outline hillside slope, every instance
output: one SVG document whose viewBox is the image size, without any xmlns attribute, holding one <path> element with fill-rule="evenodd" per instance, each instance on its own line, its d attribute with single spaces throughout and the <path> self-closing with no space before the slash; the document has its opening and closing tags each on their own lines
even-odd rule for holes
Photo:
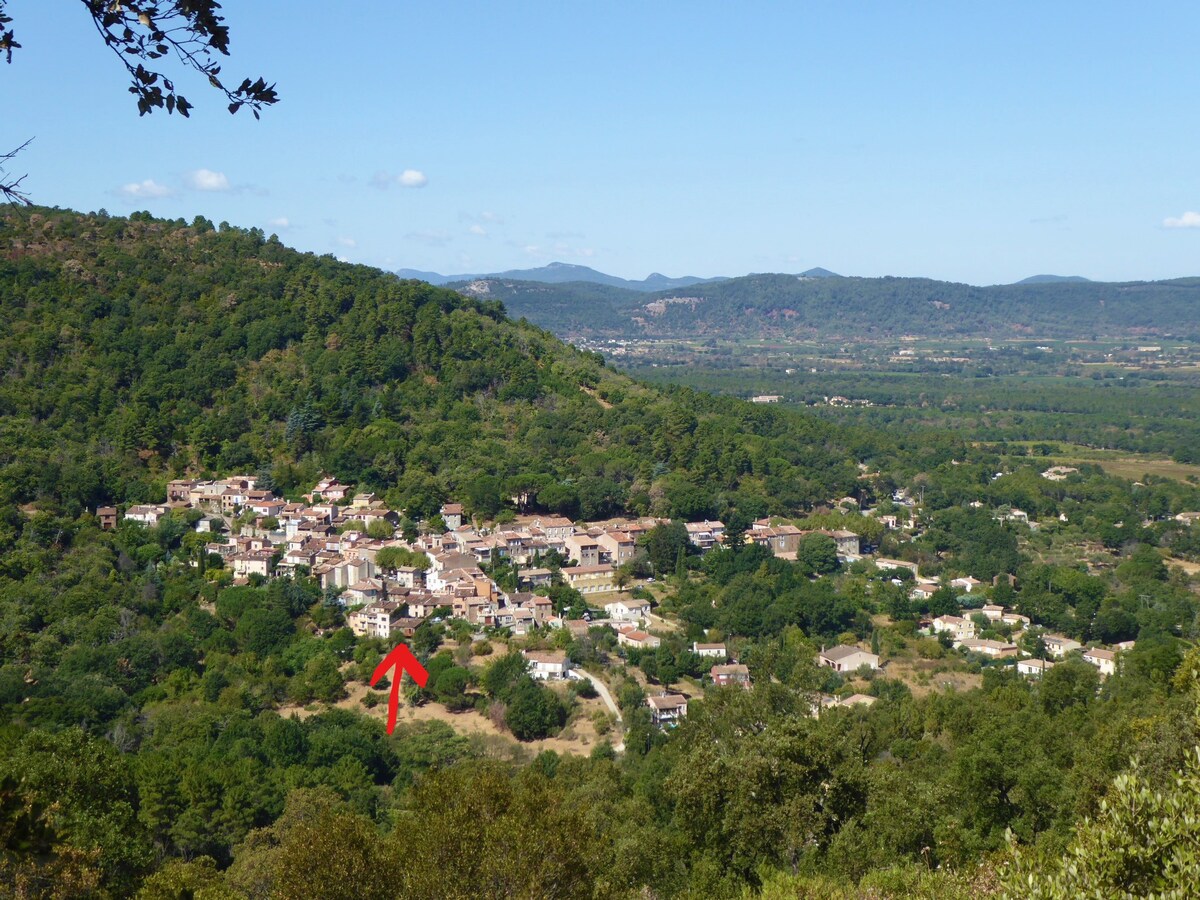
<svg viewBox="0 0 1200 900">
<path fill-rule="evenodd" d="M 535 508 L 597 516 L 617 511 L 716 514 L 733 503 L 782 510 L 842 492 L 853 484 L 854 468 L 833 427 L 792 414 L 683 391 L 665 392 L 643 386 L 606 367 L 598 356 L 572 350 L 539 328 L 507 319 L 501 306 L 375 270 L 296 252 L 254 230 L 154 219 L 143 213 L 128 219 L 61 211 L 9 209 L 0 214 L 0 366 L 0 504 L 66 504 L 69 511 L 102 503 L 158 500 L 164 480 L 186 472 L 247 470 L 267 473 L 281 491 L 291 491 L 325 471 L 383 494 L 415 515 L 427 515 L 451 495 L 486 513 L 505 507 L 514 493 L 528 492 Z"/>
<path fill-rule="evenodd" d="M 514 318 L 524 318 L 559 335 L 567 335 L 622 334 L 628 330 L 632 318 L 646 301 L 646 294 L 618 287 L 587 282 L 555 284 L 497 278 L 490 278 L 467 282 L 456 282 L 445 286 L 468 296 L 483 300 L 496 300 L 503 303 L 507 312 Z"/>
</svg>

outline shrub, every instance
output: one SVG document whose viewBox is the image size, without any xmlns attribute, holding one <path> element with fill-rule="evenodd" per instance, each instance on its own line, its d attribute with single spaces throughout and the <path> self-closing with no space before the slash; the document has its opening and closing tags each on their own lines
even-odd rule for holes
<svg viewBox="0 0 1200 900">
<path fill-rule="evenodd" d="M 563 726 L 566 719 L 566 709 L 555 692 L 540 686 L 526 675 L 516 686 L 509 702 L 505 721 L 514 736 L 523 741 L 544 738 Z"/>
<path fill-rule="evenodd" d="M 487 714 L 489 719 L 496 728 L 500 730 L 507 730 L 507 706 L 504 702 L 497 700 L 492 700 L 487 707 Z"/>
<path fill-rule="evenodd" d="M 925 639 L 916 642 L 916 650 L 919 656 L 924 659 L 942 659 L 945 655 L 945 649 L 939 641 L 932 639 Z"/>
<path fill-rule="evenodd" d="M 573 681 L 570 686 L 571 691 L 578 697 L 589 699 L 594 698 L 598 696 L 598 692 L 592 681 L 585 679 Z"/>
</svg>

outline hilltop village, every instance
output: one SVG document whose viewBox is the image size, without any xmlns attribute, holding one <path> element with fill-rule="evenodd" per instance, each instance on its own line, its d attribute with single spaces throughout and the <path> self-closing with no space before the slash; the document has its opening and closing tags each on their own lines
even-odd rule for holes
<svg viewBox="0 0 1200 900">
<path fill-rule="evenodd" d="M 194 532 L 207 538 L 192 564 L 225 584 L 258 586 L 279 578 L 311 577 L 354 637 L 392 643 L 414 640 L 421 628 L 462 626 L 476 640 L 533 638 L 561 632 L 552 649 L 524 649 L 526 672 L 538 681 L 602 680 L 579 665 L 570 652 L 572 639 L 609 632 L 612 664 L 620 665 L 656 652 L 681 624 L 659 608 L 658 580 L 673 572 L 648 558 L 647 544 L 674 524 L 670 518 L 649 517 L 577 522 L 555 515 L 523 515 L 501 524 L 472 522 L 460 503 L 446 502 L 434 518 L 417 524 L 373 495 L 326 476 L 299 500 L 290 501 L 258 487 L 254 476 L 236 475 L 217 480 L 171 480 L 163 504 L 98 508 L 101 527 L 114 530 L 121 520 L 152 528 L 172 516 L 183 517 Z M 823 559 L 810 574 L 813 579 L 852 566 L 904 591 L 915 608 L 928 611 L 917 622 L 918 631 L 968 659 L 1013 667 L 1023 677 L 1037 679 L 1065 658 L 1079 658 L 1095 667 L 1102 679 L 1116 672 L 1119 654 L 1134 647 L 1134 640 L 1086 646 L 988 598 L 1016 585 L 1015 575 L 1002 573 L 985 582 L 970 576 L 924 578 L 917 563 L 878 555 L 876 547 L 850 528 L 803 529 L 785 521 L 764 517 L 733 537 L 720 520 L 681 523 L 688 556 L 699 557 L 729 545 L 758 545 L 777 559 L 795 562 L 802 555 Z M 714 632 L 685 648 L 699 677 L 679 684 L 648 685 L 644 702 L 655 725 L 669 727 L 685 715 L 695 688 L 751 685 L 751 671 L 735 654 L 739 635 Z M 823 687 L 842 686 L 838 693 L 814 692 L 813 715 L 828 707 L 875 703 L 877 697 L 859 691 L 887 666 L 877 643 L 847 633 L 839 645 L 821 647 L 813 662 L 839 676 Z M 828 506 L 859 521 L 869 518 L 908 541 L 922 533 L 919 503 L 902 489 L 894 493 L 886 509 L 861 509 L 853 496 L 831 500 Z M 994 521 L 1035 530 L 1039 524 L 1018 508 L 994 510 Z M 1061 481 L 1078 470 L 1054 466 L 1041 474 L 1048 481 Z M 683 547 L 670 560 L 682 565 Z M 619 722 L 618 706 L 605 698 Z"/>
</svg>

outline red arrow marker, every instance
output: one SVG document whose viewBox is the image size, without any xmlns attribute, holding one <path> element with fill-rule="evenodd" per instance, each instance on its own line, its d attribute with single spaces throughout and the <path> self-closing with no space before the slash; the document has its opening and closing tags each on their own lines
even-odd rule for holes
<svg viewBox="0 0 1200 900">
<path fill-rule="evenodd" d="M 406 671 L 422 689 L 428 681 L 428 673 L 405 644 L 402 643 L 393 648 L 375 669 L 370 681 L 370 686 L 374 687 L 379 680 L 394 669 L 394 673 L 390 678 L 390 688 L 388 714 L 386 730 L 389 735 L 393 733 L 396 723 L 402 674 Z"/>
</svg>

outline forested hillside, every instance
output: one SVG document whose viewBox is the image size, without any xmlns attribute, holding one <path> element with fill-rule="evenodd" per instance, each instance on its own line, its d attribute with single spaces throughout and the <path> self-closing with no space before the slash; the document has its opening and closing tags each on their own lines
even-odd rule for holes
<svg viewBox="0 0 1200 900">
<path fill-rule="evenodd" d="M 956 435 L 847 429 L 798 412 L 637 383 L 488 301 L 288 249 L 258 230 L 36 209 L 0 217 L 0 895 L 22 898 L 478 898 L 944 897 L 1144 895 L 1195 873 L 1194 774 L 1200 597 L 1176 561 L 1200 559 L 1196 485 L 1156 477 L 1131 484 L 1085 464 L 1052 481 L 1041 459 Z M 520 632 L 454 615 L 446 593 L 405 637 L 431 674 L 421 691 L 405 682 L 406 704 L 441 713 L 385 731 L 371 673 L 399 638 L 354 632 L 344 585 L 321 583 L 316 566 L 239 577 L 207 548 L 213 522 L 249 542 L 280 523 L 175 507 L 150 526 L 126 517 L 102 529 L 95 506 L 162 501 L 170 477 L 241 472 L 293 499 L 326 474 L 379 494 L 436 544 L 441 503 L 459 501 L 483 528 L 529 510 L 593 519 L 617 512 L 664 514 L 622 570 L 653 561 L 655 575 L 606 595 L 654 602 L 655 645 L 598 624 L 605 602 L 560 582 L 539 586 L 557 615 L 582 608 L 588 617 Z M 989 641 L 1018 639 L 1044 662 L 1051 630 L 1091 643 L 1125 644 L 1110 674 L 1071 654 L 1036 678 L 928 631 L 927 619 L 963 613 Z M 536 685 L 524 653 L 558 654 L 611 687 L 613 710 L 588 751 L 529 750 L 529 741 L 566 725 L 592 681 Z M 746 536 L 770 513 L 806 529 L 790 560 Z M 320 531 L 322 546 L 375 525 L 398 567 L 421 557 L 391 527 L 347 521 Z M 703 553 L 681 520 L 725 516 L 727 540 Z M 699 647 L 716 642 L 747 678 L 720 686 Z M 684 719 L 658 723 L 647 703 L 671 690 L 688 692 Z M 883 661 L 845 673 L 818 661 L 835 644 Z M 517 566 L 491 561 L 481 579 L 517 595 Z M 838 554 L 831 528 L 892 558 Z M 456 728 L 468 716 L 493 724 L 490 735 Z M 984 616 L 986 600 L 1016 615 L 1009 623 Z M 561 556 L 542 575 L 571 573 Z M 1137 755 L 1137 777 L 1119 779 Z"/>
<path fill-rule="evenodd" d="M 903 335 L 1021 337 L 1170 336 L 1192 340 L 1200 339 L 1200 278 L 1155 282 L 1110 283 L 1061 281 L 980 287 L 921 278 L 809 277 L 762 273 L 648 295 L 616 289 L 600 292 L 591 285 L 570 284 L 550 286 L 518 282 L 486 282 L 511 312 L 557 333 L 574 337 L 762 337 L 879 339 Z"/>
<path fill-rule="evenodd" d="M 265 473 L 282 493 L 313 482 L 324 471 L 381 493 L 416 517 L 431 514 L 450 495 L 466 497 L 479 511 L 496 512 L 514 493 L 527 493 L 531 507 L 593 517 L 617 511 L 718 514 L 744 493 L 783 513 L 849 489 L 855 474 L 850 453 L 831 426 L 692 392 L 648 389 L 606 367 L 598 356 L 573 351 L 539 328 L 506 320 L 502 305 L 287 248 L 257 231 L 135 216 L 129 219 L 36 209 L 6 211 L 0 221 L 0 283 L 6 300 L 0 310 L 0 498 L 9 503 L 61 504 L 73 513 L 108 502 L 141 502 L 159 498 L 166 480 L 185 472 L 250 470 Z"/>
<path fill-rule="evenodd" d="M 502 302 L 511 316 L 528 320 L 559 335 L 618 335 L 629 330 L 631 319 L 647 300 L 645 293 L 608 285 L 585 282 L 554 284 L 496 278 L 470 282 L 456 282 L 446 286 L 471 297 Z"/>
</svg>

